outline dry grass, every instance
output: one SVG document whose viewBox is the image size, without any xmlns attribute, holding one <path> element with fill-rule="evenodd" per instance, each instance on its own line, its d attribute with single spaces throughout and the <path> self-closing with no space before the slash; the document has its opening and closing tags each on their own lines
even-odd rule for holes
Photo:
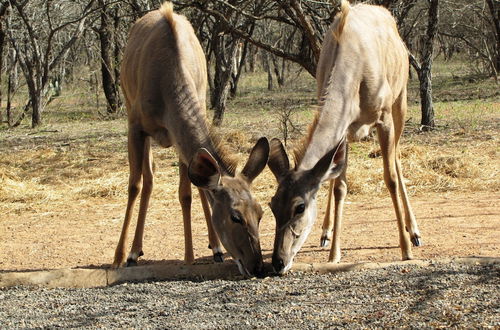
<svg viewBox="0 0 500 330">
<path fill-rule="evenodd" d="M 20 212 L 35 207 L 69 203 L 90 198 L 108 199 L 115 198 L 125 199 L 128 176 L 128 167 L 126 151 L 126 123 L 123 117 L 110 120 L 99 120 L 99 114 L 92 105 L 92 96 L 84 104 L 80 93 L 68 92 L 68 96 L 54 101 L 44 114 L 46 119 L 44 127 L 33 131 L 26 126 L 10 130 L 4 127 L 0 128 L 0 210 Z M 486 100 L 436 102 L 438 130 L 430 133 L 418 133 L 419 108 L 415 106 L 410 107 L 409 120 L 403 139 L 401 151 L 404 171 L 410 193 L 416 195 L 432 192 L 461 191 L 500 191 L 498 145 L 498 131 L 500 120 L 500 107 L 498 95 Z M 248 74 L 240 84 L 240 96 L 230 102 L 222 132 L 232 151 L 238 154 L 242 166 L 254 142 L 261 136 L 280 137 L 279 123 L 277 110 L 285 104 L 291 105 L 296 109 L 294 115 L 295 125 L 304 131 L 311 119 L 315 101 L 315 82 L 303 72 L 287 89 L 271 92 L 265 89 L 261 74 Z M 375 139 L 351 145 L 350 160 L 348 172 L 349 193 L 353 195 L 375 195 L 386 194 L 382 173 L 382 162 Z M 159 197 L 176 199 L 177 175 L 177 157 L 172 149 L 165 150 L 155 146 L 155 156 L 157 184 L 153 193 Z M 269 174 L 268 179 L 261 187 L 262 202 L 267 201 L 274 192 L 275 183 Z M 293 148 L 293 142 L 299 140 L 300 136 L 295 136 L 289 148 Z M 75 111 L 75 104 L 79 104 L 80 111 Z"/>
</svg>

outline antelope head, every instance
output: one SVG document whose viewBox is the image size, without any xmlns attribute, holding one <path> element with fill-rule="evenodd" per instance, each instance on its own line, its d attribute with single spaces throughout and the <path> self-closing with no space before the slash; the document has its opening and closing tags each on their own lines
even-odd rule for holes
<svg viewBox="0 0 500 330">
<path fill-rule="evenodd" d="M 252 196 L 250 189 L 251 183 L 265 167 L 269 157 L 269 141 L 265 138 L 261 138 L 252 149 L 249 158 L 242 171 L 233 176 L 224 173 L 216 160 L 208 150 L 203 148 L 199 149 L 190 163 L 188 173 L 192 183 L 208 192 L 207 196 L 212 206 L 212 223 L 217 234 L 223 245 L 236 262 L 242 275 L 251 276 L 262 274 L 263 263 L 259 237 L 259 225 L 263 212 L 261 207 Z"/>
<path fill-rule="evenodd" d="M 334 148 L 328 152 L 310 169 L 306 170 L 298 169 L 298 165 L 292 170 L 284 147 L 278 139 L 272 139 L 271 144 L 271 150 L 268 165 L 278 181 L 278 187 L 270 205 L 276 221 L 276 232 L 272 260 L 274 270 L 280 274 L 286 273 L 291 267 L 295 256 L 302 246 L 307 238 L 315 221 L 317 209 L 316 202 L 316 195 L 321 183 L 326 180 L 338 177 L 341 173 L 346 162 L 346 143 L 345 138 Z"/>
</svg>

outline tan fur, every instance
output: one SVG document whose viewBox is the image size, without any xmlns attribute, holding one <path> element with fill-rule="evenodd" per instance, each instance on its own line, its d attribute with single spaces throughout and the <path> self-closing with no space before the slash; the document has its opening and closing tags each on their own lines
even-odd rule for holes
<svg viewBox="0 0 500 330">
<path fill-rule="evenodd" d="M 238 161 L 236 157 L 230 153 L 230 150 L 226 143 L 224 142 L 223 137 L 219 131 L 218 131 L 217 127 L 211 126 L 209 132 L 209 136 L 219 157 L 222 162 L 226 172 L 231 176 L 235 176 L 237 165 L 238 167 Z"/>
<path fill-rule="evenodd" d="M 320 114 L 317 110 L 316 112 L 313 121 L 308 127 L 307 135 L 304 136 L 298 143 L 293 150 L 295 169 L 297 169 L 303 158 L 308 147 L 310 143 L 314 132 L 317 126 L 319 120 Z M 272 157 L 272 155 L 269 156 Z"/>
<path fill-rule="evenodd" d="M 205 55 L 191 25 L 185 17 L 174 13 L 171 2 L 166 2 L 160 8 L 145 15 L 137 21 L 131 29 L 121 68 L 121 80 L 128 113 L 128 144 L 130 171 L 128 203 L 120 239 L 115 252 L 114 267 L 122 265 L 125 259 L 125 247 L 128 229 L 136 199 L 141 191 L 140 207 L 134 239 L 129 257 L 133 264 L 142 253 L 145 218 L 154 181 L 152 163 L 151 138 L 164 147 L 174 146 L 179 156 L 179 196 L 184 224 L 185 242 L 185 261 L 191 264 L 194 260 L 191 229 L 191 182 L 198 186 L 209 231 L 210 245 L 216 258 L 223 254 L 219 238 L 232 256 L 242 264 L 246 274 L 254 274 L 262 269 L 262 258 L 258 236 L 258 220 L 263 212 L 249 191 L 250 179 L 235 174 L 236 162 L 219 136 L 207 123 L 206 108 L 207 72 Z M 269 146 L 267 139 L 261 140 L 251 154 L 245 168 L 263 169 L 267 161 Z M 250 225 L 244 227 L 231 220 L 237 210 Z M 252 179 L 259 174 L 258 170 L 249 171 Z M 210 215 L 209 202 L 213 208 Z"/>
<path fill-rule="evenodd" d="M 338 262 L 340 258 L 340 233 L 343 203 L 347 192 L 346 174 L 347 160 L 346 137 L 351 142 L 366 135 L 372 127 L 376 127 L 383 158 L 384 180 L 390 193 L 396 215 L 401 253 L 404 260 L 412 258 L 411 244 L 420 245 L 420 233 L 409 200 L 399 158 L 399 140 L 403 131 L 407 106 L 408 54 L 405 46 L 398 33 L 395 21 L 389 11 L 383 7 L 361 4 L 351 7 L 347 1 L 343 0 L 340 13 L 336 16 L 324 38 L 316 73 L 319 109 L 307 135 L 295 149 L 295 170 L 289 171 L 282 152 L 276 146 L 268 163 L 279 183 L 272 205 L 278 227 L 273 254 L 273 265 L 278 272 L 287 272 L 295 255 L 305 241 L 294 228 L 310 228 L 315 219 L 316 211 L 315 196 L 321 182 L 332 179 L 327 209 L 330 210 L 331 198 L 335 195 L 335 219 L 333 224 L 328 213 L 324 219 L 322 245 L 329 241 L 334 227 L 330 262 Z M 295 211 L 299 204 L 301 212 Z"/>
</svg>

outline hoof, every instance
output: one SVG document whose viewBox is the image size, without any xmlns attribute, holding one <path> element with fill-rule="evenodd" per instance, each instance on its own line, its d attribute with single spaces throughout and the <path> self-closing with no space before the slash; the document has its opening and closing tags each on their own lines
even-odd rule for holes
<svg viewBox="0 0 500 330">
<path fill-rule="evenodd" d="M 223 254 L 222 252 L 218 252 L 213 255 L 213 257 L 215 262 L 218 263 L 222 263 L 224 261 Z"/>
<path fill-rule="evenodd" d="M 212 249 L 211 245 L 209 243 L 208 248 L 208 249 Z"/>
<path fill-rule="evenodd" d="M 411 241 L 413 245 L 413 246 L 417 247 L 422 246 L 422 242 L 420 238 L 421 237 L 416 236 L 415 237 L 411 237 Z"/>
<path fill-rule="evenodd" d="M 145 254 L 143 252 L 141 249 L 138 254 L 134 253 L 130 253 L 126 263 L 125 266 L 126 267 L 130 267 L 137 266 L 137 259 Z"/>
<path fill-rule="evenodd" d="M 330 239 L 327 238 L 329 237 L 324 237 L 326 236 L 322 237 L 321 236 L 320 247 L 326 248 L 324 247 L 328 247 L 330 243 Z"/>
</svg>

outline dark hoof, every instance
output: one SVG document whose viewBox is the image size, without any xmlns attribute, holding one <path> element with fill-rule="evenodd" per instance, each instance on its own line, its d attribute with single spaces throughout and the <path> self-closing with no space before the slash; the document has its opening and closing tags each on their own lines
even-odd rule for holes
<svg viewBox="0 0 500 330">
<path fill-rule="evenodd" d="M 417 237 L 411 237 L 411 241 L 413 245 L 413 246 L 418 247 L 422 245 L 422 241 L 421 241 L 420 237 L 415 236 Z"/>
<path fill-rule="evenodd" d="M 138 265 L 136 260 L 130 259 L 128 259 L 125 265 L 125 267 L 134 267 Z"/>
<path fill-rule="evenodd" d="M 208 248 L 208 249 L 212 249 L 211 245 L 209 243 Z"/>
<path fill-rule="evenodd" d="M 321 237 L 321 239 L 320 246 L 324 248 L 329 246 L 330 242 L 330 241 L 331 240 L 326 237 Z"/>
<path fill-rule="evenodd" d="M 215 262 L 218 263 L 222 263 L 224 261 L 223 254 L 222 252 L 218 252 L 216 253 L 215 253 L 213 257 Z"/>
<path fill-rule="evenodd" d="M 139 252 L 139 257 L 143 256 L 144 254 L 142 250 Z"/>
</svg>

